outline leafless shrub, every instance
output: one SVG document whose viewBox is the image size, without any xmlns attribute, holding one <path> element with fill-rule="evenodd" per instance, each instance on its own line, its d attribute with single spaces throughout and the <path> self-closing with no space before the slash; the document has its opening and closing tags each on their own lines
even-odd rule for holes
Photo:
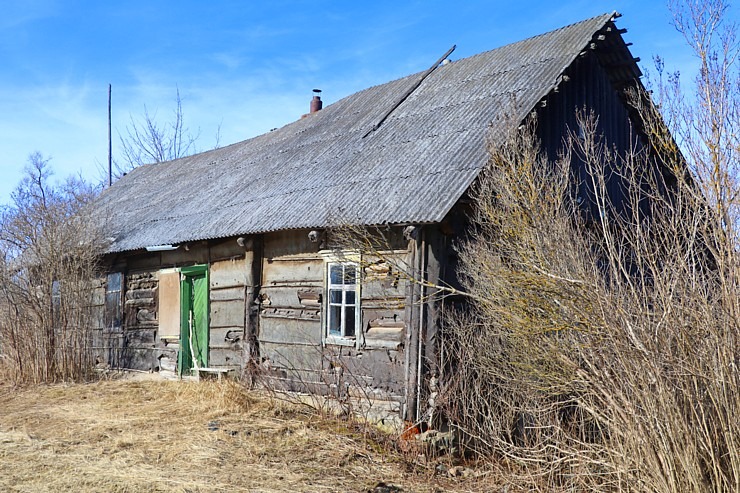
<svg viewBox="0 0 740 493">
<path fill-rule="evenodd" d="M 508 458 L 521 466 L 521 481 L 531 487 L 562 488 L 612 488 L 619 491 L 733 491 L 740 487 L 740 427 L 735 418 L 740 407 L 737 341 L 738 285 L 727 281 L 723 265 L 737 265 L 731 238 L 719 227 L 721 220 L 685 172 L 677 175 L 660 160 L 661 148 L 618 155 L 597 135 L 593 116 L 583 115 L 581 137 L 571 139 L 568 151 L 557 163 L 548 162 L 538 150 L 531 126 L 516 131 L 507 142 L 492 149 L 491 167 L 476 190 L 477 213 L 473 236 L 461 254 L 466 289 L 475 297 L 466 315 L 449 318 L 452 378 L 446 400 L 448 415 L 461 430 L 469 450 L 483 455 Z M 587 168 L 593 203 L 587 211 L 575 201 L 569 165 L 576 158 Z M 610 192 L 616 179 L 627 202 L 616 205 Z"/>
<path fill-rule="evenodd" d="M 83 207 L 94 195 L 94 190 L 79 180 L 70 180 L 56 188 L 49 183 L 50 170 L 47 159 L 36 153 L 30 156 L 26 175 L 12 196 L 13 203 L 3 211 L 0 221 L 0 313 L 0 363 L 16 382 L 43 382 L 85 378 L 93 365 L 92 331 L 93 325 L 93 296 L 100 243 L 96 236 L 92 218 L 85 214 Z"/>
<path fill-rule="evenodd" d="M 631 152 L 616 153 L 596 131 L 596 115 L 580 115 L 582 132 L 571 138 L 559 163 L 550 163 L 539 153 L 531 126 L 517 131 L 502 145 L 492 148 L 491 166 L 476 190 L 477 210 L 471 239 L 461 254 L 466 289 L 474 296 L 466 313 L 449 317 L 447 331 L 452 372 L 445 403 L 449 418 L 460 428 L 467 450 L 513 463 L 513 482 L 535 490 L 692 491 L 740 491 L 740 391 L 738 336 L 738 200 L 740 185 L 737 166 L 738 78 L 736 26 L 722 24 L 727 7 L 723 1 L 673 2 L 675 22 L 701 62 L 694 98 L 687 96 L 676 73 L 663 80 L 661 59 L 655 97 L 661 108 L 659 113 L 647 94 L 631 93 L 631 102 L 641 119 L 647 142 Z M 568 170 L 574 160 L 586 168 L 589 183 L 574 183 Z M 589 204 L 578 203 L 575 190 L 588 189 Z M 625 200 L 615 200 L 615 188 Z"/>
</svg>

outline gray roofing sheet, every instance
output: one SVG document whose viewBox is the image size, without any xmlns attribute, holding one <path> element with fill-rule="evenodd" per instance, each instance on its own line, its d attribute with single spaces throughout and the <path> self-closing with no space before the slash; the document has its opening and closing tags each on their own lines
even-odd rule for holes
<svg viewBox="0 0 740 493">
<path fill-rule="evenodd" d="M 311 115 L 272 132 L 236 144 L 173 161 L 138 167 L 106 190 L 96 202 L 97 212 L 106 218 L 108 236 L 115 238 L 108 251 L 126 251 L 150 246 L 287 229 L 325 227 L 342 222 L 370 224 L 439 222 L 470 185 L 487 162 L 486 139 L 508 121 L 519 121 L 555 84 L 563 71 L 612 18 L 612 14 L 605 14 L 555 31 L 438 67 L 389 117 L 379 129 L 363 137 L 422 75 L 416 74 L 353 94 Z M 515 113 L 514 120 L 500 118 L 504 111 Z"/>
</svg>

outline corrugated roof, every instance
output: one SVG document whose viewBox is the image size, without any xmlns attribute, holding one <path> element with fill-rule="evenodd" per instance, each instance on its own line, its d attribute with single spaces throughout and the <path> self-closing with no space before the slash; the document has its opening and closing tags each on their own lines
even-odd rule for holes
<svg viewBox="0 0 740 493">
<path fill-rule="evenodd" d="M 108 236 L 115 238 L 108 250 L 112 252 L 138 249 L 150 246 L 289 229 L 327 227 L 341 222 L 359 224 L 423 223 L 440 222 L 487 163 L 486 139 L 506 122 L 519 121 L 556 85 L 560 75 L 591 41 L 594 35 L 612 21 L 613 14 L 605 14 L 558 30 L 451 63 L 440 65 L 388 118 L 379 129 L 362 138 L 419 79 L 420 73 L 358 92 L 282 128 L 236 144 L 173 161 L 140 166 L 102 193 L 96 204 L 98 214 L 106 218 Z M 500 119 L 503 111 L 514 112 L 515 119 Z"/>
</svg>

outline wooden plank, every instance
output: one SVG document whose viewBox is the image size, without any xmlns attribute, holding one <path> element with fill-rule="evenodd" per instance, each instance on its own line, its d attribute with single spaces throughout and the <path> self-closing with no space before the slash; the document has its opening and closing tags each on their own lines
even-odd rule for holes
<svg viewBox="0 0 740 493">
<path fill-rule="evenodd" d="M 210 291 L 210 298 L 211 302 L 218 301 L 228 301 L 241 300 L 243 301 L 245 293 L 244 294 L 245 288 L 244 286 L 236 286 L 238 287 L 212 288 Z"/>
<path fill-rule="evenodd" d="M 261 270 L 263 261 L 263 235 L 254 235 L 249 237 L 245 245 L 248 249 L 245 253 L 245 278 L 246 282 L 245 293 L 245 331 L 244 358 L 248 361 L 258 362 L 260 358 L 257 337 L 259 330 L 259 299 L 262 276 Z"/>
<path fill-rule="evenodd" d="M 148 329 L 141 330 L 126 330 L 124 334 L 124 343 L 126 347 L 137 348 L 143 348 L 141 347 L 151 348 L 155 347 L 156 330 Z"/>
<path fill-rule="evenodd" d="M 382 280 L 363 281 L 361 295 L 363 299 L 403 298 L 405 298 L 406 285 L 408 281 L 406 279 L 394 277 Z"/>
<path fill-rule="evenodd" d="M 324 262 L 321 260 L 304 260 L 282 261 L 278 259 L 271 260 L 267 259 L 263 263 L 262 285 L 266 286 L 288 282 L 309 282 L 321 285 L 324 277 Z"/>
<path fill-rule="evenodd" d="M 105 328 L 105 311 L 104 306 L 95 306 L 92 311 L 92 324 L 95 329 L 101 329 Z"/>
<path fill-rule="evenodd" d="M 185 250 L 182 246 L 176 250 L 159 252 L 161 256 L 161 265 L 164 267 L 169 267 L 199 264 L 207 264 L 209 260 L 208 249 L 204 242 L 200 242 L 189 246 L 189 250 Z"/>
<path fill-rule="evenodd" d="M 404 325 L 402 324 L 399 326 L 389 326 L 385 327 L 381 326 L 371 327 L 365 332 L 365 339 L 378 339 L 383 340 L 383 339 L 392 341 L 401 342 L 404 334 Z"/>
<path fill-rule="evenodd" d="M 313 322 L 285 319 L 265 318 L 261 318 L 259 340 L 262 341 L 270 341 L 280 343 L 299 343 L 312 344 L 317 346 L 321 346 L 322 337 L 321 324 Z"/>
<path fill-rule="evenodd" d="M 209 348 L 219 348 L 241 349 L 244 339 L 244 327 L 211 327 L 209 333 Z"/>
<path fill-rule="evenodd" d="M 210 258 L 212 262 L 215 261 L 229 259 L 237 259 L 244 256 L 245 247 L 238 245 L 236 238 L 229 238 L 219 242 L 210 241 L 209 252 Z"/>
<path fill-rule="evenodd" d="M 220 261 L 211 263 L 209 270 L 210 289 L 216 289 L 226 287 L 231 287 L 244 286 L 246 283 L 246 267 L 243 257 L 238 259 Z"/>
<path fill-rule="evenodd" d="M 105 298 L 106 292 L 105 288 L 96 288 L 92 290 L 92 298 L 91 303 L 94 305 L 103 305 L 105 302 Z"/>
<path fill-rule="evenodd" d="M 336 392 L 336 388 L 332 388 L 329 384 L 316 380 L 311 380 L 312 375 L 307 373 L 305 377 L 301 375 L 292 373 L 288 374 L 286 370 L 278 369 L 267 375 L 261 377 L 266 384 L 271 388 L 284 392 L 294 392 L 307 395 L 308 399 L 316 398 L 310 396 L 325 396 L 330 395 L 335 396 Z"/>
<path fill-rule="evenodd" d="M 277 280 L 275 281 L 271 281 L 269 287 L 282 287 L 298 289 L 323 289 L 323 281 L 307 281 Z"/>
<path fill-rule="evenodd" d="M 157 357 L 159 365 L 157 371 L 164 371 L 175 372 L 177 365 L 177 354 L 175 353 L 166 352 L 161 354 Z"/>
<path fill-rule="evenodd" d="M 406 324 L 404 319 L 405 313 L 401 310 L 377 309 L 367 309 L 363 307 L 363 318 L 366 327 L 404 327 Z"/>
<path fill-rule="evenodd" d="M 301 306 L 306 307 L 321 307 L 323 299 L 322 289 L 298 289 L 296 294 L 298 299 Z"/>
<path fill-rule="evenodd" d="M 244 329 L 234 327 L 214 328 L 212 327 L 208 334 L 208 345 L 209 349 L 225 349 L 231 351 L 241 351 L 244 346 Z"/>
<path fill-rule="evenodd" d="M 292 320 L 299 320 L 311 322 L 319 322 L 321 319 L 321 310 L 318 308 L 305 308 L 273 307 L 271 306 L 260 310 L 260 319 L 272 318 Z"/>
<path fill-rule="evenodd" d="M 436 296 L 434 288 L 427 288 L 425 292 L 426 298 L 424 305 L 424 312 L 423 357 L 430 375 L 439 375 L 440 371 L 438 340 L 438 332 L 443 319 L 442 311 L 444 299 Z M 426 231 L 427 244 L 426 265 L 425 272 L 427 281 L 432 285 L 439 285 L 447 260 L 447 243 L 446 236 L 441 233 L 438 227 L 429 226 Z"/>
<path fill-rule="evenodd" d="M 266 234 L 264 238 L 264 256 L 267 258 L 272 258 L 294 256 L 298 257 L 303 256 L 310 255 L 318 257 L 319 243 L 314 243 L 309 240 L 308 234 L 311 230 L 294 230 L 277 232 Z"/>
<path fill-rule="evenodd" d="M 321 293 L 321 288 L 301 287 L 271 286 L 264 286 L 261 291 L 260 299 L 262 308 L 266 308 L 270 306 L 283 307 L 290 307 L 300 309 L 305 307 L 320 308 L 321 306 L 318 300 L 322 298 Z"/>
<path fill-rule="evenodd" d="M 338 350 L 333 357 L 334 365 L 340 365 L 344 368 L 343 377 L 346 382 L 353 386 L 367 385 L 382 392 L 397 394 L 403 393 L 404 387 L 404 357 L 402 352 L 387 350 L 370 350 L 358 351 L 351 348 L 343 348 L 342 352 Z"/>
<path fill-rule="evenodd" d="M 130 273 L 146 270 L 151 271 L 156 271 L 161 265 L 160 257 L 158 253 L 151 253 L 147 254 L 143 254 L 133 255 L 126 258 L 127 270 Z"/>
<path fill-rule="evenodd" d="M 268 359 L 273 367 L 279 367 L 291 370 L 321 370 L 322 366 L 322 348 L 319 346 L 302 346 L 283 344 L 277 344 L 266 342 L 262 342 L 260 346 L 262 356 Z"/>
<path fill-rule="evenodd" d="M 397 350 L 401 348 L 405 335 L 404 327 L 373 327 L 366 331 L 364 335 L 364 349 L 390 349 Z"/>
<path fill-rule="evenodd" d="M 406 305 L 406 298 L 376 298 L 370 299 L 362 298 L 361 303 L 362 309 L 373 310 L 384 310 L 386 311 L 391 310 L 395 312 L 404 312 Z"/>
<path fill-rule="evenodd" d="M 180 272 L 173 269 L 159 271 L 159 282 L 158 290 L 159 302 L 159 338 L 175 337 L 179 337 L 180 331 Z"/>
<path fill-rule="evenodd" d="M 155 353 L 155 348 L 137 348 L 125 347 L 120 350 L 120 358 L 118 367 L 125 369 L 134 369 L 146 371 L 154 371 L 155 368 L 159 367 L 159 362 L 156 358 Z"/>
<path fill-rule="evenodd" d="M 217 348 L 214 348 L 209 350 L 208 362 L 209 366 L 224 367 L 232 367 L 240 371 L 244 363 L 243 356 L 243 352 L 240 350 L 233 350 Z"/>
<path fill-rule="evenodd" d="M 244 327 L 244 301 L 242 299 L 234 301 L 223 301 L 211 300 L 210 309 L 210 325 L 216 327 L 236 326 L 240 327 Z"/>
</svg>

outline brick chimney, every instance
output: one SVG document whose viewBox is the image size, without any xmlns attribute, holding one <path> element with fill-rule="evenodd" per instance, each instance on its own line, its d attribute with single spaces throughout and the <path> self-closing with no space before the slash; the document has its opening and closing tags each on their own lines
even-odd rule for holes
<svg viewBox="0 0 740 493">
<path fill-rule="evenodd" d="M 323 106 L 322 101 L 320 97 L 321 89 L 313 89 L 314 95 L 310 103 L 310 113 L 315 113 L 321 110 Z"/>
</svg>

